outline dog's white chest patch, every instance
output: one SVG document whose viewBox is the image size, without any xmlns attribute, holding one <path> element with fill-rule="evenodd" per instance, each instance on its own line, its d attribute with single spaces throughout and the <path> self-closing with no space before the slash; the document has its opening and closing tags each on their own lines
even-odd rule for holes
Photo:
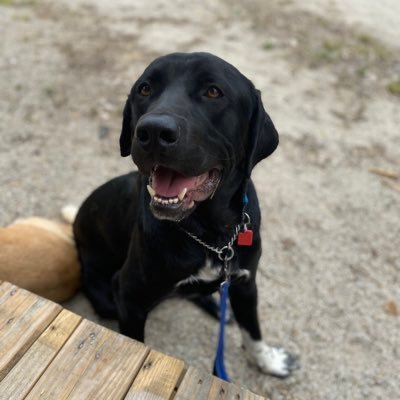
<svg viewBox="0 0 400 400">
<path fill-rule="evenodd" d="M 210 282 L 214 281 L 220 277 L 222 272 L 222 266 L 213 264 L 210 258 L 207 258 L 204 266 L 199 270 L 197 274 L 189 276 L 189 277 L 178 282 L 175 287 L 178 287 L 187 284 L 192 284 L 200 281 L 203 282 Z"/>
</svg>

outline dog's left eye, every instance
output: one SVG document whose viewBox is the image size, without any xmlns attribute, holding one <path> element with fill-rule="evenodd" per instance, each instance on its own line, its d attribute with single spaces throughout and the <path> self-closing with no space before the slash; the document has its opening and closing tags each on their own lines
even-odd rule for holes
<svg viewBox="0 0 400 400">
<path fill-rule="evenodd" d="M 147 83 L 143 83 L 139 86 L 138 90 L 139 94 L 143 96 L 150 96 L 151 92 L 151 88 Z"/>
<path fill-rule="evenodd" d="M 223 95 L 222 91 L 218 88 L 216 86 L 212 86 L 207 89 L 206 96 L 209 98 L 213 98 L 213 99 L 222 97 Z"/>
</svg>

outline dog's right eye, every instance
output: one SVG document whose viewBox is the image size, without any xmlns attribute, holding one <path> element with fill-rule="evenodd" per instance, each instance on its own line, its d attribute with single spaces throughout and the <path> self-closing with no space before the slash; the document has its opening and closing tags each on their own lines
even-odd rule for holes
<svg viewBox="0 0 400 400">
<path fill-rule="evenodd" d="M 207 89 L 206 96 L 209 98 L 215 99 L 218 98 L 223 97 L 223 94 L 221 90 L 215 86 L 212 86 Z"/>
<path fill-rule="evenodd" d="M 143 83 L 139 86 L 138 91 L 141 96 L 150 96 L 151 92 L 151 88 L 147 83 Z"/>
</svg>

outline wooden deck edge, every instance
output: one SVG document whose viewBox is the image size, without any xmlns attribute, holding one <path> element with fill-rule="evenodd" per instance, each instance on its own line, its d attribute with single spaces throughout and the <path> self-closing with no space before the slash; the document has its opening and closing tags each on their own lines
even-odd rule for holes
<svg viewBox="0 0 400 400">
<path fill-rule="evenodd" d="M 54 379 L 54 372 L 58 371 L 52 363 L 63 366 L 61 354 L 69 355 L 72 348 L 76 348 L 71 343 L 79 337 L 78 332 L 97 327 L 99 332 L 103 332 L 103 343 L 126 343 L 126 345 L 116 345 L 119 350 L 132 348 L 135 343 L 143 347 L 137 357 L 131 359 L 128 353 L 115 354 L 115 359 L 111 358 L 106 367 L 115 366 L 115 361 L 125 360 L 125 365 L 134 365 L 134 369 L 130 369 L 132 376 L 121 375 L 121 369 L 118 376 L 125 376 L 125 379 L 118 378 L 120 382 L 124 382 L 118 393 L 118 399 L 132 400 L 139 397 L 172 400 L 181 400 L 194 399 L 203 400 L 214 399 L 269 400 L 264 397 L 256 394 L 233 383 L 228 383 L 217 378 L 207 372 L 185 364 L 185 362 L 173 356 L 166 355 L 130 338 L 63 308 L 58 304 L 5 281 L 0 281 L 0 293 L 7 300 L 7 291 L 20 292 L 21 298 L 29 298 L 19 315 L 30 312 L 31 305 L 41 301 L 45 305 L 41 308 L 46 310 L 41 323 L 32 332 L 31 336 L 25 337 L 23 344 L 17 343 L 18 347 L 14 354 L 0 372 L 0 389 L 3 381 L 9 376 L 7 383 L 11 388 L 13 384 L 23 381 L 15 378 L 23 375 L 24 368 L 31 357 L 31 366 L 33 366 L 42 342 L 48 345 L 52 341 L 50 332 L 55 321 L 62 319 L 63 313 L 75 316 L 78 319 L 74 326 L 69 328 L 68 334 L 63 341 L 59 340 L 52 353 L 40 354 L 40 368 L 30 375 L 29 388 L 24 388 L 23 397 L 10 397 L 10 399 L 23 398 L 35 398 L 40 388 L 45 389 L 50 375 Z M 93 376 L 93 361 L 89 360 L 80 370 L 75 382 L 70 385 L 63 394 L 72 399 L 78 399 L 80 391 L 87 387 L 82 384 Z M 59 376 L 60 384 L 63 384 L 64 377 Z M 71 371 L 75 371 L 73 362 L 71 367 Z M 93 357 L 93 353 L 89 353 L 88 358 Z M 23 391 L 16 389 L 15 394 Z M 102 352 L 103 344 L 99 343 Z M 111 380 L 105 388 L 109 388 Z M 96 399 L 90 395 L 88 399 Z M 10 296 L 15 295 L 10 292 Z"/>
</svg>

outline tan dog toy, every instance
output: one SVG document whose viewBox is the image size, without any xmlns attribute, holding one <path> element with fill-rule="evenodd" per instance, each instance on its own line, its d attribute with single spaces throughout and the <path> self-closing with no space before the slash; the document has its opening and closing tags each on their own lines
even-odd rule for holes
<svg viewBox="0 0 400 400">
<path fill-rule="evenodd" d="M 33 217 L 16 221 L 10 225 L 0 229 L 0 280 L 10 282 L 44 297 L 57 302 L 62 302 L 73 296 L 80 286 L 80 268 L 71 225 L 74 219 L 76 211 L 70 207 L 65 207 L 62 211 L 63 216 L 69 223 L 62 223 L 38 217 Z"/>
</svg>

